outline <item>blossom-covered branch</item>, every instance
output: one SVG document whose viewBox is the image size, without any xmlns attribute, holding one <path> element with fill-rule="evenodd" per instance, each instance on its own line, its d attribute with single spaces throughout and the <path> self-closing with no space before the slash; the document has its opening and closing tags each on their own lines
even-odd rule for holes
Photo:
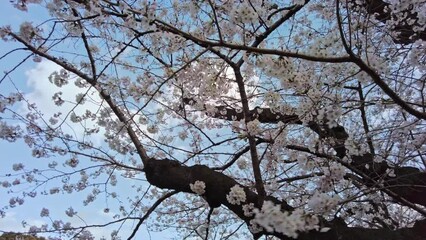
<svg viewBox="0 0 426 240">
<path fill-rule="evenodd" d="M 396 201 L 399 201 L 398 196 L 410 202 L 426 206 L 426 173 L 416 168 L 408 166 L 389 166 L 386 162 L 382 161 L 378 162 L 374 160 L 374 155 L 370 154 L 356 155 L 347 155 L 348 151 L 344 144 L 349 136 L 344 127 L 340 126 L 329 128 L 318 124 L 313 121 L 306 123 L 307 127 L 318 134 L 322 138 L 334 138 L 336 143 L 333 147 L 336 152 L 336 156 L 341 159 L 346 158 L 350 158 L 350 162 L 346 165 L 357 173 L 363 173 L 366 178 L 362 181 L 368 186 L 376 186 L 380 180 L 384 186 L 383 190 L 388 189 L 396 194 Z M 302 125 L 303 123 L 297 115 L 293 114 L 288 115 L 278 112 L 274 112 L 270 109 L 257 107 L 249 111 L 252 117 L 262 123 L 271 123 L 275 124 L 279 122 L 290 125 L 293 124 Z M 228 107 L 222 106 L 217 106 L 213 114 L 208 113 L 209 116 L 230 121 L 240 121 L 244 117 L 242 113 Z M 189 99 L 185 99 L 186 104 L 194 104 L 193 100 Z M 389 174 L 391 170 L 393 174 Z"/>
</svg>

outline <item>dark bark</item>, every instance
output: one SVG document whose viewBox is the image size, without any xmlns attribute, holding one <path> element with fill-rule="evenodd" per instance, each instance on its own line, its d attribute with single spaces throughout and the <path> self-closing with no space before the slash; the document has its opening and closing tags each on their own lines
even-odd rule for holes
<svg viewBox="0 0 426 240">
<path fill-rule="evenodd" d="M 227 202 L 226 197 L 232 187 L 236 185 L 239 185 L 244 188 L 247 198 L 247 202 L 254 203 L 256 207 L 260 208 L 259 201 L 260 197 L 248 188 L 241 185 L 232 178 L 222 173 L 215 171 L 204 165 L 185 166 L 176 161 L 165 159 L 161 160 L 150 160 L 144 167 L 144 171 L 148 180 L 151 184 L 160 188 L 164 188 L 177 190 L 181 192 L 193 193 L 190 188 L 190 184 L 198 180 L 206 183 L 206 192 L 202 195 L 208 203 L 210 207 L 216 208 L 223 204 L 226 206 L 239 216 L 242 220 L 250 220 L 244 216 L 241 206 L 231 204 Z M 286 203 L 271 197 L 265 199 L 281 205 L 283 211 L 291 211 L 294 209 Z"/>
<path fill-rule="evenodd" d="M 419 39 L 426 40 L 426 30 L 419 32 L 413 31 L 414 27 L 420 27 L 420 24 L 418 22 L 418 18 L 416 13 L 412 14 L 408 8 L 404 13 L 406 14 L 405 18 L 401 18 L 402 14 L 396 14 L 392 12 L 390 4 L 381 0 L 364 0 L 362 8 L 363 6 L 369 14 L 374 15 L 377 20 L 383 23 L 385 23 L 392 19 L 398 23 L 393 27 L 392 31 L 398 34 L 398 37 L 394 37 L 394 42 L 400 44 L 409 44 L 414 42 Z M 411 25 L 406 22 L 414 21 L 414 24 Z M 357 1 L 353 1 L 354 5 L 358 5 Z"/>
<path fill-rule="evenodd" d="M 356 173 L 362 175 L 363 184 L 367 186 L 378 186 L 378 181 L 382 182 L 385 186 L 380 190 L 390 190 L 398 196 L 393 196 L 396 201 L 406 205 L 401 199 L 402 198 L 412 203 L 419 204 L 426 207 L 426 173 L 416 168 L 407 166 L 391 166 L 385 162 L 378 163 L 374 161 L 374 156 L 371 154 L 365 154 L 361 156 L 350 155 L 352 162 L 346 166 Z M 340 126 L 329 128 L 320 125 L 314 122 L 310 122 L 307 127 L 314 131 L 322 138 L 331 137 L 336 141 L 333 147 L 336 152 L 336 156 L 342 159 L 348 154 L 344 144 L 349 135 L 347 133 L 344 127 Z M 297 115 L 274 112 L 267 108 L 256 108 L 250 111 L 251 115 L 263 123 L 275 123 L 282 122 L 288 124 L 303 124 Z M 211 117 L 232 121 L 237 121 L 242 119 L 243 115 L 234 109 L 223 106 L 218 106 L 216 112 Z M 393 169 L 395 177 L 388 176 L 387 169 Z M 188 105 L 192 102 L 188 99 L 184 100 Z"/>
<path fill-rule="evenodd" d="M 404 205 L 407 205 L 401 198 L 409 201 L 409 202 L 426 206 L 426 173 L 414 167 L 404 166 L 391 166 L 384 161 L 375 163 L 373 154 L 368 153 L 361 156 L 351 155 L 350 158 L 352 162 L 346 166 L 357 173 L 362 175 L 363 182 L 362 183 L 369 187 L 378 186 L 378 183 L 382 182 L 383 186 L 382 190 L 390 190 L 398 196 L 391 196 L 397 201 Z M 330 129 L 326 128 L 321 132 L 317 131 L 321 127 L 313 127 L 317 125 L 312 122 L 311 129 L 312 129 L 324 137 L 333 137 L 336 141 L 336 145 L 333 146 L 339 158 L 346 156 L 346 150 L 344 143 L 349 136 L 343 126 L 338 126 Z M 394 170 L 394 176 L 389 176 L 388 170 Z"/>
<path fill-rule="evenodd" d="M 223 205 L 248 224 L 252 217 L 245 216 L 241 205 L 235 205 L 231 204 L 227 201 L 226 196 L 229 192 L 230 188 L 238 184 L 234 179 L 222 173 L 215 171 L 204 165 L 185 166 L 176 161 L 166 159 L 160 160 L 151 159 L 147 163 L 144 168 L 147 179 L 150 184 L 163 189 L 173 189 L 181 192 L 192 193 L 189 184 L 193 183 L 197 180 L 202 181 L 206 184 L 205 192 L 202 196 L 209 204 L 213 208 Z M 331 229 L 324 233 L 317 231 L 312 231 L 304 233 L 300 233 L 297 239 L 304 240 L 338 240 L 342 239 L 349 240 L 381 240 L 401 240 L 405 239 L 420 240 L 426 238 L 426 220 L 418 221 L 413 228 L 404 228 L 396 230 L 392 230 L 384 228 L 380 229 L 375 229 L 356 227 L 349 227 L 341 220 L 337 219 L 329 222 L 322 220 L 321 223 L 322 227 L 328 227 Z M 256 208 L 260 208 L 259 203 L 260 196 L 246 187 L 240 185 L 245 191 L 247 198 L 246 203 L 253 203 Z M 294 208 L 288 205 L 285 201 L 281 201 L 269 195 L 265 200 L 281 205 L 281 211 L 293 211 Z M 255 235 L 256 238 L 262 235 L 272 235 L 282 239 L 292 239 L 278 232 L 268 232 L 264 231 Z"/>
<path fill-rule="evenodd" d="M 302 123 L 297 115 L 291 114 L 289 115 L 271 111 L 269 108 L 261 108 L 257 107 L 254 109 L 249 111 L 249 116 L 250 114 L 251 119 L 257 119 L 261 122 L 266 123 L 276 123 L 280 122 L 287 123 L 295 123 L 300 124 Z M 224 120 L 233 121 L 240 120 L 244 118 L 244 114 L 240 111 L 224 106 L 216 106 L 216 110 L 214 114 L 208 116 L 215 118 L 224 119 Z M 194 105 L 195 101 L 191 98 L 183 98 L 183 102 L 188 105 Z"/>
<path fill-rule="evenodd" d="M 399 196 L 409 201 L 409 202 L 426 206 L 426 173 L 419 170 L 419 169 L 412 167 L 391 167 L 385 162 L 378 163 L 373 161 L 373 156 L 369 154 L 361 156 L 352 156 L 352 161 L 351 166 L 360 171 L 368 176 L 368 178 L 364 178 L 364 184 L 368 186 L 377 186 L 377 181 L 382 181 L 385 189 L 390 190 Z M 389 169 L 393 169 L 395 176 L 391 177 L 386 171 Z M 399 202 L 400 202 L 400 199 L 394 199 Z"/>
</svg>

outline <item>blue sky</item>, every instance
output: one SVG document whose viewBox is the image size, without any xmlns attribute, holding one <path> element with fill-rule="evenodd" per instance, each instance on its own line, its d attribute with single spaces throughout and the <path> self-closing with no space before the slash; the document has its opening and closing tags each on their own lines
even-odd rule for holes
<svg viewBox="0 0 426 240">
<path fill-rule="evenodd" d="M 7 231 L 23 231 L 21 221 L 25 220 L 29 225 L 39 225 L 50 222 L 49 218 L 40 218 L 40 212 L 43 207 L 49 208 L 52 218 L 71 222 L 77 226 L 83 224 L 79 219 L 66 217 L 65 210 L 71 205 L 88 224 L 92 223 L 102 224 L 112 220 L 114 200 L 107 200 L 112 213 L 106 215 L 103 211 L 106 200 L 101 197 L 94 204 L 84 207 L 82 201 L 87 197 L 87 192 L 83 193 L 63 194 L 44 196 L 39 195 L 33 199 L 27 198 L 25 204 L 8 210 L 6 217 L 0 220 L 0 230 Z M 26 99 L 37 102 L 46 119 L 58 110 L 51 100 L 52 94 L 59 90 L 52 84 L 47 79 L 51 72 L 59 69 L 56 65 L 46 61 L 36 63 L 29 59 L 10 75 L 10 79 L 6 78 L 0 86 L 0 94 L 6 94 L 15 89 L 10 80 L 11 78 L 18 89 L 25 94 Z M 47 168 L 47 163 L 52 161 L 63 162 L 64 158 L 37 159 L 32 157 L 31 150 L 21 141 L 10 143 L 0 140 L 1 161 L 0 170 L 0 183 L 5 180 L 4 175 L 12 172 L 12 164 L 21 162 L 29 169 L 37 168 L 42 169 Z M 49 17 L 45 10 L 31 4 L 28 12 L 22 12 L 14 9 L 8 1 L 0 1 L 0 8 L 9 15 L 0 15 L 0 25 L 11 25 L 13 30 L 18 30 L 20 22 L 31 21 L 35 24 L 41 23 Z M 28 56 L 28 52 L 18 51 L 0 61 L 0 73 L 10 70 L 24 58 Z M 134 239 L 170 239 L 177 236 L 174 231 L 166 231 L 161 233 L 149 232 L 143 225 Z M 120 186 L 119 182 L 117 192 L 122 192 L 124 201 L 127 196 L 133 196 L 134 189 L 130 188 L 131 180 L 126 180 Z M 15 43 L 0 41 L 0 55 L 21 46 Z M 7 194 L 7 189 L 0 186 L 0 209 L 8 204 L 11 194 Z M 109 238 L 109 233 L 116 228 L 108 228 L 106 229 L 90 229 L 97 239 L 103 236 Z M 121 229 L 120 234 L 125 240 L 129 236 L 134 223 L 129 222 Z M 77 89 L 67 86 L 68 90 L 61 89 L 72 101 Z M 37 189 L 48 191 L 55 183 Z M 139 181 L 134 183 L 142 185 L 144 189 L 148 187 L 147 183 Z M 79 135 L 75 127 L 72 131 Z M 97 139 L 98 144 L 102 144 L 102 140 Z M 156 221 L 155 216 L 152 221 Z M 57 186 L 62 185 L 58 182 Z M 184 148 L 187 146 L 179 146 Z"/>
<path fill-rule="evenodd" d="M 82 201 L 87 194 L 77 193 L 71 194 L 59 194 L 52 196 L 43 196 L 39 195 L 33 199 L 27 198 L 24 205 L 6 210 L 6 218 L 0 218 L 0 230 L 5 231 L 23 231 L 21 222 L 24 220 L 30 225 L 40 225 L 49 221 L 49 219 L 40 217 L 40 210 L 44 207 L 49 208 L 52 218 L 58 219 L 62 218 L 64 222 L 69 221 L 77 224 L 82 222 L 77 219 L 67 217 L 63 210 L 72 205 L 78 211 L 80 216 L 89 223 L 105 223 L 107 219 L 111 219 L 112 213 L 106 215 L 103 211 L 106 202 L 102 200 L 83 208 Z M 37 64 L 30 59 L 24 63 L 0 84 L 0 94 L 7 94 L 16 87 L 28 97 L 38 101 L 42 106 L 42 111 L 54 113 L 54 109 L 50 109 L 49 100 L 54 92 L 46 93 L 50 90 L 54 90 L 47 78 L 51 71 L 55 70 L 57 66 L 45 61 Z M 17 162 L 22 162 L 27 169 L 37 168 L 42 169 L 53 159 L 36 159 L 32 157 L 30 149 L 21 141 L 10 143 L 0 139 L 0 150 L 2 154 L 0 156 L 0 183 L 5 180 L 4 176 L 12 172 L 12 165 Z M 0 6 L 2 14 L 0 14 L 0 26 L 11 25 L 14 30 L 19 29 L 19 24 L 24 21 L 31 21 L 36 24 L 41 22 L 49 16 L 43 9 L 31 4 L 29 12 L 22 12 L 14 9 L 8 1 L 0 1 Z M 28 52 L 18 51 L 4 59 L 0 60 L 0 67 L 1 77 L 3 77 L 3 72 L 8 71 L 18 64 L 24 58 L 28 56 Z M 168 239 L 173 237 L 172 233 L 148 233 L 145 227 L 141 227 L 138 234 L 135 239 Z M 11 50 L 20 47 L 17 43 L 0 41 L 0 56 Z M 0 208 L 8 204 L 10 197 L 15 196 L 7 193 L 8 189 L 0 187 Z M 91 230 L 98 240 L 102 236 L 109 238 L 109 232 L 115 228 L 108 228 L 106 232 L 104 229 L 95 229 Z M 127 238 L 130 233 L 132 225 L 131 223 L 124 226 L 121 232 L 123 238 Z M 125 185 L 123 191 L 133 191 Z M 10 79 L 12 79 L 15 86 L 11 83 Z M 60 163 L 59 159 L 54 159 Z"/>
</svg>

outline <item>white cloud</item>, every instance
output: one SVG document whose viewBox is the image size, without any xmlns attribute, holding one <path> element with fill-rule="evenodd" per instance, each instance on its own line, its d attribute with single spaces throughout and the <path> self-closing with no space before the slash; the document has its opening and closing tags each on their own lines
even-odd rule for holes
<svg viewBox="0 0 426 240">
<path fill-rule="evenodd" d="M 0 218 L 0 222 L 1 230 L 4 231 L 19 232 L 23 232 L 28 231 L 28 229 L 23 227 L 22 221 L 18 220 L 17 213 L 12 211 L 8 211 L 7 213 L 6 211 L 6 215 L 4 218 Z M 25 220 L 25 221 L 27 225 L 31 226 L 35 225 L 40 226 L 47 223 L 46 222 L 36 219 L 30 218 Z"/>
<path fill-rule="evenodd" d="M 31 103 L 36 103 L 37 110 L 43 114 L 43 118 L 47 123 L 54 114 L 61 113 L 61 118 L 64 119 L 68 114 L 68 116 L 64 123 L 61 127 L 64 132 L 72 135 L 81 141 L 84 135 L 84 126 L 91 128 L 96 127 L 96 122 L 88 120 L 78 123 L 74 123 L 70 121 L 70 113 L 73 112 L 78 115 L 82 115 L 88 110 L 94 113 L 98 110 L 101 101 L 96 91 L 78 87 L 73 83 L 77 78 L 71 74 L 68 84 L 59 88 L 54 84 L 49 81 L 49 77 L 53 72 L 61 70 L 61 67 L 54 63 L 46 60 L 44 60 L 35 66 L 35 68 L 28 70 L 25 74 L 27 78 L 27 84 L 31 90 L 31 91 L 24 96 Z M 62 106 L 56 106 L 51 96 L 58 92 L 63 92 L 60 96 L 65 102 Z M 87 92 L 85 104 L 76 105 L 76 95 L 80 93 L 84 94 Z M 101 143 L 102 136 L 101 132 L 97 135 L 93 135 L 89 138 L 93 143 L 97 145 Z M 22 106 L 21 112 L 27 112 L 26 106 Z M 86 135 L 85 139 L 88 139 Z"/>
</svg>

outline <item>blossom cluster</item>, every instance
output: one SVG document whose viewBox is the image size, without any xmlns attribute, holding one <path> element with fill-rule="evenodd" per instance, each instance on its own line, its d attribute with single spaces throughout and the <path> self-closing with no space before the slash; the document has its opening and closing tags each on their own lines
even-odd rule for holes
<svg viewBox="0 0 426 240">
<path fill-rule="evenodd" d="M 49 215 L 49 210 L 46 208 L 42 208 L 40 215 L 42 217 L 48 217 Z"/>
<path fill-rule="evenodd" d="M 324 174 L 332 179 L 337 180 L 342 180 L 345 175 L 345 168 L 342 164 L 335 162 L 331 162 L 328 167 L 323 167 L 323 170 Z"/>
<path fill-rule="evenodd" d="M 67 165 L 73 168 L 77 167 L 77 166 L 79 162 L 78 158 L 77 157 L 73 157 L 69 159 L 64 163 Z"/>
<path fill-rule="evenodd" d="M 244 3 L 239 4 L 239 6 L 234 8 L 231 13 L 231 19 L 235 22 L 248 23 L 252 23 L 257 20 L 257 15 L 252 6 L 250 6 L 250 4 L 246 2 L 242 2 Z"/>
<path fill-rule="evenodd" d="M 256 119 L 247 123 L 247 133 L 251 135 L 252 136 L 253 136 L 257 135 L 261 133 L 261 128 L 260 123 L 258 119 Z"/>
<path fill-rule="evenodd" d="M 16 204 L 22 205 L 24 203 L 24 199 L 19 197 L 12 197 L 9 201 L 9 206 L 12 208 L 16 206 Z"/>
<path fill-rule="evenodd" d="M 254 222 L 269 232 L 279 232 L 287 236 L 294 238 L 298 238 L 298 232 L 308 231 L 314 229 L 319 229 L 319 219 L 314 215 L 311 216 L 304 213 L 304 210 L 298 209 L 292 212 L 282 211 L 280 205 L 277 205 L 270 201 L 265 201 L 261 209 L 254 209 L 255 217 Z"/>
<path fill-rule="evenodd" d="M 236 185 L 231 188 L 229 193 L 226 196 L 227 201 L 232 204 L 236 205 L 240 205 L 242 203 L 246 201 L 246 194 L 243 188 L 238 185 Z"/>
<path fill-rule="evenodd" d="M 68 84 L 68 80 L 70 76 L 68 72 L 64 69 L 62 69 L 58 72 L 59 71 L 54 71 L 49 77 L 49 81 L 58 87 L 61 87 L 67 84 Z"/>
<path fill-rule="evenodd" d="M 253 216 L 254 214 L 254 210 L 255 208 L 253 203 L 248 203 L 250 204 L 244 204 L 242 207 L 244 214 L 244 216 L 249 217 Z"/>
<path fill-rule="evenodd" d="M 262 69 L 267 76 L 274 77 L 280 79 L 285 79 L 290 81 L 294 81 L 295 79 L 295 73 L 293 64 L 286 58 L 281 58 L 283 57 L 276 58 L 268 56 L 264 56 L 260 57 L 257 57 L 255 62 L 256 66 L 257 66 Z"/>
<path fill-rule="evenodd" d="M 6 140 L 10 142 L 15 142 L 18 138 L 22 136 L 22 128 L 21 130 L 20 126 L 11 126 L 6 124 L 6 122 L 0 121 L 0 139 L 2 139 Z"/>
<path fill-rule="evenodd" d="M 29 41 L 34 37 L 36 30 L 32 25 L 32 23 L 28 22 L 23 22 L 20 26 L 20 30 L 19 34 L 21 38 L 27 41 Z"/>
<path fill-rule="evenodd" d="M 281 106 L 282 100 L 280 94 L 277 92 L 270 91 L 265 93 L 265 101 L 267 105 L 271 110 L 272 111 L 279 111 Z"/>
<path fill-rule="evenodd" d="M 13 171 L 19 171 L 24 169 L 24 165 L 21 163 L 14 163 L 12 167 Z"/>
<path fill-rule="evenodd" d="M 78 213 L 71 207 L 69 207 L 65 212 L 67 216 L 72 217 Z"/>
<path fill-rule="evenodd" d="M 311 171 L 315 166 L 315 161 L 309 158 L 305 155 L 304 154 L 300 154 L 296 159 L 301 169 L 305 171 Z"/>
<path fill-rule="evenodd" d="M 192 184 L 191 182 L 190 187 L 190 189 L 195 193 L 199 195 L 203 195 L 205 193 L 205 189 L 206 187 L 205 183 L 202 181 L 196 180 L 198 181 L 196 181 Z"/>
<path fill-rule="evenodd" d="M 362 149 L 356 143 L 353 138 L 349 137 L 345 142 L 345 147 L 348 153 L 348 155 L 362 155 L 363 153 Z M 347 160 L 351 161 L 350 159 Z"/>
<path fill-rule="evenodd" d="M 311 197 L 308 201 L 308 205 L 314 212 L 319 213 L 325 213 L 329 212 L 335 208 L 339 202 L 340 199 L 338 195 L 331 196 L 325 193 L 316 191 Z"/>
<path fill-rule="evenodd" d="M 4 112 L 7 107 L 12 105 L 23 100 L 23 98 L 21 94 L 19 93 L 12 93 L 8 96 L 4 96 L 0 94 L 0 113 L 4 113 Z"/>
<path fill-rule="evenodd" d="M 237 165 L 240 170 L 242 170 L 247 169 L 247 168 L 249 165 L 249 161 L 245 158 L 241 158 L 237 161 Z"/>
<path fill-rule="evenodd" d="M 336 122 L 341 115 L 342 115 L 341 110 L 338 106 L 328 106 L 318 110 L 318 114 L 317 117 L 319 121 L 325 124 L 330 128 L 337 126 L 337 124 Z"/>
</svg>

